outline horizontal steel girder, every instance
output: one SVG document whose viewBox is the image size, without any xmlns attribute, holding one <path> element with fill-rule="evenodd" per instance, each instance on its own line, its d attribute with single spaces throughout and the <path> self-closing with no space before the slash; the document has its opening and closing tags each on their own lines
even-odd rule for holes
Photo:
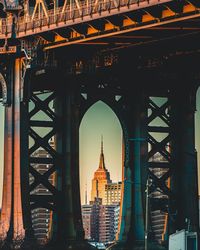
<svg viewBox="0 0 200 250">
<path fill-rule="evenodd" d="M 46 41 L 45 50 L 58 47 L 84 42 L 116 35 L 134 31 L 158 26 L 175 22 L 200 17 L 200 12 L 195 1 L 174 1 L 166 0 L 133 2 L 131 1 L 122 1 L 118 3 L 114 0 L 110 2 L 111 8 L 105 1 L 104 5 L 99 8 L 100 4 L 97 0 L 96 5 L 92 7 L 93 11 L 92 13 L 88 10 L 92 8 L 88 5 L 88 9 L 81 9 L 84 7 L 77 7 L 74 15 L 67 13 L 65 9 L 52 16 L 52 12 L 47 12 L 46 16 L 42 16 L 41 19 L 34 18 L 27 21 L 23 20 L 23 17 L 17 22 L 16 37 L 20 39 L 34 35 L 39 35 Z M 10 39 L 12 35 L 11 25 L 6 19 L 0 31 L 0 39 Z M 5 50 L 3 53 L 7 53 Z"/>
</svg>

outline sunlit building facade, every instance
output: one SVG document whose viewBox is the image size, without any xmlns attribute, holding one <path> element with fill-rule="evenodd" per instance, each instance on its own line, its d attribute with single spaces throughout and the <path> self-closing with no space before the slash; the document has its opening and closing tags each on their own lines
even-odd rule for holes
<svg viewBox="0 0 200 250">
<path fill-rule="evenodd" d="M 122 182 L 119 182 L 115 183 L 110 183 L 105 185 L 105 192 L 103 204 L 109 205 L 114 204 L 120 204 L 121 198 Z"/>
</svg>

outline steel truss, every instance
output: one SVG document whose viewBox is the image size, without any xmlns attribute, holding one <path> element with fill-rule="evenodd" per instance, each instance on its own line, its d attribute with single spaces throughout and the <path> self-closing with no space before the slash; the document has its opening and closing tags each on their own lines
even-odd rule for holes
<svg viewBox="0 0 200 250">
<path fill-rule="evenodd" d="M 59 120 L 57 116 L 54 112 L 49 106 L 51 102 L 55 99 L 57 93 L 53 92 L 44 100 L 42 100 L 38 97 L 43 93 L 33 93 L 30 99 L 34 103 L 34 108 L 30 111 L 29 116 L 30 124 L 29 132 L 29 136 L 34 140 L 34 144 L 30 147 L 29 152 L 29 164 L 30 174 L 34 177 L 34 181 L 30 185 L 29 190 L 31 194 L 37 186 L 41 184 L 52 194 L 46 195 L 36 195 L 32 194 L 30 195 L 31 209 L 39 207 L 44 207 L 52 210 L 56 210 L 57 205 L 57 197 L 59 196 L 59 192 L 57 188 L 48 180 L 50 176 L 55 174 L 61 164 L 61 159 L 60 155 L 56 151 L 50 141 L 55 136 L 60 125 Z M 43 174 L 41 174 L 33 167 L 39 164 L 50 164 L 51 167 Z M 44 120 L 33 120 L 33 118 L 39 111 L 43 111 L 48 117 L 50 121 Z M 37 132 L 36 127 L 37 129 L 44 128 L 49 128 L 50 132 L 45 135 L 41 137 Z M 48 155 L 48 157 L 40 157 L 36 154 L 37 150 L 42 147 Z"/>
<path fill-rule="evenodd" d="M 128 142 L 127 127 L 126 127 L 129 117 L 127 113 L 128 105 L 126 98 L 116 82 L 114 87 L 110 78 L 107 83 L 95 84 L 93 86 L 81 85 L 81 88 L 76 88 L 76 97 L 72 108 L 69 103 L 65 103 L 66 108 L 63 107 L 67 94 L 57 91 L 53 91 L 45 94 L 44 91 L 33 91 L 30 95 L 30 102 L 29 106 L 32 107 L 28 114 L 29 126 L 29 137 L 34 140 L 29 149 L 29 174 L 34 177 L 34 181 L 29 183 L 29 187 L 30 203 L 25 209 L 31 210 L 44 207 L 52 211 L 50 234 L 52 244 L 58 241 L 58 237 L 62 241 L 68 241 L 68 236 L 62 232 L 65 227 L 68 231 L 72 230 L 68 234 L 74 235 L 73 228 L 76 224 L 76 236 L 73 236 L 76 240 L 79 236 L 79 243 L 83 238 L 83 230 L 81 222 L 80 201 L 76 201 L 79 199 L 79 179 L 77 175 L 78 169 L 73 169 L 73 174 L 68 175 L 72 166 L 68 165 L 68 169 L 64 170 L 65 161 L 66 159 L 63 153 L 63 147 L 66 147 L 65 142 L 61 142 L 66 130 L 70 127 L 70 119 L 65 121 L 64 114 L 64 110 L 68 109 L 67 113 L 75 111 L 78 115 L 77 123 L 73 123 L 72 132 L 76 136 L 72 138 L 72 143 L 69 147 L 78 147 L 79 144 L 76 130 L 79 134 L 79 126 L 82 118 L 87 110 L 96 102 L 101 100 L 111 107 L 118 117 L 123 127 L 125 143 L 125 155 L 124 178 L 131 181 L 130 170 L 131 167 L 128 163 L 128 155 L 129 149 Z M 121 211 L 124 215 L 122 219 L 126 227 L 118 235 L 123 235 L 124 231 L 129 230 L 129 225 L 130 216 L 127 211 L 129 210 L 131 205 L 129 204 L 131 193 L 130 187 L 126 186 L 126 190 L 130 191 L 124 195 Z M 72 189 L 76 191 L 68 197 L 67 202 L 69 206 L 73 206 L 73 210 L 69 215 L 62 202 L 67 198 L 63 188 L 65 178 L 70 178 L 72 183 Z M 41 174 L 37 169 L 37 165 L 48 165 L 51 167 Z M 40 185 L 48 191 L 46 195 L 42 195 L 34 191 Z M 48 153 L 48 157 L 41 157 L 37 153 L 41 147 Z M 47 134 L 42 135 L 40 130 L 44 128 L 50 130 Z M 55 179 L 54 184 L 50 183 L 49 179 L 53 174 Z M 45 114 L 44 118 L 37 119 L 41 111 Z M 75 157 L 76 152 L 71 148 L 71 157 Z M 67 216 L 67 220 L 70 222 L 71 226 L 64 221 L 63 216 Z M 54 137 L 54 147 L 49 140 Z M 54 101 L 53 109 L 49 106 Z M 78 110 L 78 114 L 74 109 L 77 105 Z M 31 228 L 31 220 L 27 226 Z M 78 161 L 78 155 L 74 161 Z M 75 162 L 74 165 L 79 166 Z"/>
<path fill-rule="evenodd" d="M 149 195 L 150 199 L 151 211 L 151 218 L 154 222 L 151 226 L 155 238 L 159 241 L 164 240 L 164 236 L 166 232 L 167 227 L 167 223 L 169 208 L 169 199 L 173 199 L 173 193 L 170 188 L 170 178 L 173 172 L 173 166 L 172 162 L 170 149 L 171 135 L 170 109 L 170 102 L 168 96 L 160 98 L 156 96 L 157 97 L 150 97 L 148 100 L 148 117 L 147 121 L 148 131 L 148 161 L 149 177 L 151 180 Z M 162 220 L 162 223 L 160 223 L 161 230 L 154 231 L 156 228 L 156 217 L 153 211 L 157 211 L 157 210 L 161 211 L 165 214 L 162 217 L 162 213 L 158 214 L 160 221 Z M 156 121 L 159 117 L 160 122 Z M 158 103 L 161 102 L 161 105 Z M 162 234 L 162 237 L 159 236 Z"/>
<path fill-rule="evenodd" d="M 111 108 L 118 118 L 120 122 L 122 128 L 123 136 L 123 147 L 122 158 L 123 162 L 122 169 L 122 189 L 120 209 L 120 225 L 124 225 L 119 227 L 118 226 L 118 231 L 116 236 L 119 242 L 124 241 L 124 242 L 128 241 L 130 236 L 129 232 L 132 230 L 131 217 L 133 214 L 129 211 L 133 209 L 132 202 L 132 197 L 136 190 L 134 188 L 132 184 L 132 179 L 134 172 L 134 163 L 132 160 L 132 144 L 129 139 L 132 133 L 132 130 L 134 126 L 130 121 L 130 117 L 133 116 L 133 107 L 131 102 L 129 99 L 129 95 L 120 85 L 119 78 L 116 82 L 113 76 L 104 72 L 103 77 L 101 73 L 96 77 L 97 81 L 95 79 L 92 84 L 82 84 L 80 91 L 80 122 L 87 111 L 92 105 L 99 101 L 103 102 Z M 89 78 L 87 82 L 90 82 Z M 131 235 L 131 240 L 133 240 L 132 237 Z M 140 192 L 139 198 L 141 194 Z"/>
<path fill-rule="evenodd" d="M 57 90 L 53 89 L 48 91 L 40 90 L 31 90 L 28 117 L 29 145 L 29 185 L 28 192 L 24 197 L 24 212 L 30 217 L 30 211 L 39 208 L 47 208 L 50 212 L 50 218 L 49 237 L 51 244 L 58 244 L 62 245 L 71 244 L 87 244 L 83 242 L 83 232 L 81 219 L 81 215 L 79 181 L 79 162 L 78 147 L 79 121 L 78 114 L 76 110 L 78 107 L 76 95 L 69 87 L 66 93 L 57 85 Z M 31 220 L 25 220 L 26 227 L 31 229 L 32 225 Z M 33 86 L 33 82 L 31 82 L 31 89 Z M 46 168 L 41 170 L 41 166 Z M 41 188 L 43 191 L 39 192 Z"/>
<path fill-rule="evenodd" d="M 50 221 L 49 228 L 49 233 L 48 237 L 54 240 L 57 239 L 58 227 L 61 227 L 60 222 L 62 211 L 61 213 L 62 206 L 62 179 L 63 165 L 64 158 L 61 151 L 59 152 L 56 145 L 58 133 L 62 131 L 62 118 L 56 113 L 55 106 L 55 101 L 58 97 L 58 91 L 33 91 L 30 97 L 30 101 L 29 107 L 30 111 L 28 115 L 29 119 L 29 179 L 30 211 L 39 208 L 45 208 L 49 210 L 50 214 L 49 221 Z M 46 170 L 41 170 L 41 166 L 46 166 Z M 40 189 L 44 190 L 41 193 Z"/>
<path fill-rule="evenodd" d="M 140 90 L 134 94 L 134 98 L 120 88 L 120 84 L 117 81 L 113 86 L 110 78 L 106 84 L 99 75 L 100 84 L 87 85 L 76 83 L 73 89 L 69 88 L 69 96 L 54 91 L 43 100 L 39 95 L 43 91 L 33 92 L 30 99 L 34 103 L 34 107 L 29 113 L 29 136 L 34 140 L 34 144 L 29 148 L 30 172 L 35 179 L 29 186 L 31 208 L 41 207 L 45 207 L 54 211 L 54 216 L 51 222 L 54 224 L 53 233 L 53 239 L 57 239 L 58 233 L 64 228 L 69 228 L 61 220 L 66 212 L 69 208 L 66 204 L 66 210 L 59 209 L 63 205 L 64 190 L 62 185 L 66 176 L 72 176 L 72 170 L 70 166 L 76 165 L 74 180 L 78 181 L 78 164 L 69 160 L 70 165 L 64 170 L 61 166 L 65 166 L 63 146 L 67 141 L 62 142 L 61 138 L 65 134 L 64 129 L 68 128 L 67 136 L 74 145 L 78 145 L 78 137 L 77 133 L 81 119 L 89 107 L 97 101 L 101 100 L 110 105 L 117 114 L 123 118 L 127 127 L 125 146 L 126 144 L 125 154 L 127 154 L 125 161 L 125 176 L 133 185 L 128 187 L 129 193 L 124 199 L 123 203 L 125 216 L 123 221 L 126 225 L 124 229 L 128 237 L 133 233 L 136 241 L 144 239 L 143 235 L 144 231 L 144 185 L 148 174 L 151 180 L 150 192 L 151 221 L 153 217 L 153 211 L 160 210 L 165 213 L 163 220 L 162 240 L 166 240 L 169 232 L 168 229 L 177 228 L 176 223 L 183 220 L 183 216 L 177 217 L 177 213 L 181 214 L 179 205 L 177 205 L 179 192 L 176 182 L 180 173 L 180 161 L 177 161 L 177 151 L 180 147 L 180 139 L 182 135 L 177 136 L 179 129 L 177 124 L 175 118 L 181 112 L 181 105 L 178 105 L 173 96 L 173 89 L 168 90 L 162 95 L 150 95 L 146 100 L 144 97 L 144 91 Z M 70 233 L 75 239 L 73 217 L 80 224 L 80 211 L 76 208 L 75 215 L 68 218 L 71 226 Z M 36 195 L 31 193 L 37 186 L 42 184 L 52 195 Z M 51 168 L 42 175 L 33 167 L 38 164 L 50 164 Z M 50 156 L 49 158 L 34 157 L 34 153 L 41 147 L 44 148 Z M 71 192 L 67 198 L 71 202 L 71 210 L 75 203 L 80 209 L 80 204 Z M 32 118 L 42 110 L 49 120 L 36 120 Z M 51 130 L 43 137 L 36 131 L 36 128 L 48 128 Z M 74 182 L 71 178 L 69 186 L 78 192 L 79 184 Z M 65 108 L 63 103 L 67 104 L 67 110 L 70 120 L 66 121 L 63 116 Z M 49 178 L 54 173 L 56 177 L 56 185 L 49 184 Z M 54 150 L 49 141 L 54 136 L 56 146 Z M 55 105 L 53 111 L 48 105 L 54 100 Z M 70 152 L 77 156 L 78 150 L 71 148 Z M 191 210 L 188 208 L 183 214 L 191 215 Z M 191 163 L 195 172 L 196 165 L 193 158 Z M 187 182 L 184 168 L 182 174 L 183 179 Z M 191 91 L 186 94 L 186 100 L 190 99 Z M 194 147 L 193 141 L 188 138 L 191 148 Z M 191 187 L 190 191 L 196 193 L 195 188 Z M 132 208 L 132 217 L 127 211 Z M 75 141 L 70 136 L 71 133 L 75 135 Z M 147 138 L 147 140 L 139 142 L 140 138 Z M 188 117 L 183 114 L 182 121 Z M 61 233 L 62 240 L 67 238 Z M 133 124 L 130 119 L 132 115 L 134 119 Z M 155 120 L 160 119 L 159 126 Z M 179 153 L 180 159 L 183 159 L 183 155 Z M 134 198 L 130 198 L 130 194 L 134 194 Z M 79 73 L 77 79 L 81 79 Z M 70 117 L 76 114 L 76 118 Z M 81 223 L 79 229 L 83 228 Z M 161 104 L 158 103 L 161 98 Z M 187 125 L 184 132 L 187 131 Z M 160 159 L 156 159 L 157 155 Z M 195 175 L 191 176 L 195 179 Z M 196 213 L 193 217 L 197 217 Z"/>
<path fill-rule="evenodd" d="M 166 214 L 164 232 L 167 238 L 167 228 L 169 228 L 169 233 L 184 227 L 185 217 L 191 221 L 192 230 L 198 231 L 197 196 L 197 171 L 196 155 L 194 144 L 194 113 L 195 109 L 194 84 L 187 88 L 180 94 L 178 87 L 169 86 L 162 95 L 150 95 L 143 80 L 143 88 L 136 88 L 134 94 L 129 91 L 129 85 L 122 85 L 121 80 L 115 80 L 114 74 L 109 79 L 105 72 L 93 75 L 94 79 L 85 79 L 82 84 L 82 73 L 77 73 L 79 66 L 75 71 L 74 77 L 69 76 L 70 82 L 65 91 L 63 84 L 67 82 L 67 78 L 53 88 L 52 76 L 47 69 L 35 70 L 30 77 L 23 66 L 22 60 L 17 58 L 10 69 L 11 82 L 14 89 L 13 95 L 14 101 L 11 106 L 6 108 L 6 121 L 7 127 L 5 139 L 5 148 L 8 149 L 5 163 L 6 171 L 10 171 L 11 175 L 7 176 L 7 188 L 11 189 L 8 197 L 9 206 L 12 222 L 6 221 L 6 231 L 13 227 L 18 230 L 20 221 L 20 230 L 25 230 L 25 236 L 30 237 L 32 232 L 31 209 L 43 207 L 53 211 L 52 220 L 52 241 L 71 244 L 71 240 L 79 242 L 83 240 L 80 205 L 79 170 L 78 152 L 79 138 L 78 139 L 80 121 L 87 109 L 94 103 L 99 100 L 105 101 L 115 111 L 124 127 L 124 145 L 125 149 L 124 170 L 124 185 L 128 194 L 125 194 L 122 211 L 124 227 L 120 235 L 126 234 L 126 241 L 130 236 L 130 246 L 132 246 L 132 234 L 135 241 L 144 240 L 144 186 L 148 173 L 151 180 L 150 192 L 152 197 L 150 198 L 151 210 L 163 210 Z M 34 192 L 39 185 L 47 190 L 47 196 Z M 37 169 L 38 164 L 50 166 L 42 173 Z M 42 148 L 47 153 L 48 157 L 38 156 L 37 152 Z M 58 80 L 58 73 L 53 72 L 54 78 Z M 49 182 L 52 175 L 54 179 L 54 183 Z M 54 147 L 49 141 L 54 138 Z M 14 212 L 16 207 L 19 212 L 16 216 Z M 162 195 L 157 198 L 156 190 Z M 156 121 L 159 117 L 160 121 L 159 127 Z M 29 175 L 34 180 L 29 183 Z M 155 160 L 158 155 L 162 160 Z M 22 195 L 22 211 L 20 204 Z M 183 79 L 177 78 L 182 84 Z M 131 183 L 125 185 L 125 180 Z M 183 80 L 190 83 L 190 79 Z M 28 135 L 30 140 L 28 149 Z M 9 218 L 5 212 L 4 217 Z M 46 85 L 40 86 L 45 81 Z M 4 203 L 4 209 L 8 203 Z M 160 90 L 157 84 L 156 89 Z"/>
<path fill-rule="evenodd" d="M 12 46 L 12 37 L 16 37 L 20 39 L 26 39 L 31 42 L 30 36 L 34 35 L 40 37 L 43 41 L 44 50 L 46 50 L 69 45 L 107 37 L 125 33 L 154 27 L 200 17 L 200 6 L 197 0 L 188 1 L 186 0 L 159 0 L 123 1 L 112 0 L 110 1 L 87 1 L 84 3 L 77 0 L 68 2 L 67 0 L 60 6 L 54 3 L 53 7 L 44 0 L 37 0 L 34 7 L 24 2 L 24 15 L 18 18 L 14 28 L 9 15 L 8 18 L 3 19 L 0 28 L 0 40 L 9 39 L 11 42 L 10 46 L 4 46 L 0 48 L 0 54 L 17 52 L 16 46 Z"/>
</svg>

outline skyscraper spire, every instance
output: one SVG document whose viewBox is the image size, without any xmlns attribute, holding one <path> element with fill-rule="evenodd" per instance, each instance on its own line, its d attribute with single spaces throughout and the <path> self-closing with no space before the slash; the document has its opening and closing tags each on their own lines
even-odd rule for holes
<svg viewBox="0 0 200 250">
<path fill-rule="evenodd" d="M 103 135 L 101 135 L 101 152 L 100 156 L 99 169 L 106 169 L 105 166 L 104 158 L 103 147 Z"/>
<path fill-rule="evenodd" d="M 103 135 L 101 135 L 101 154 L 103 154 Z"/>
</svg>

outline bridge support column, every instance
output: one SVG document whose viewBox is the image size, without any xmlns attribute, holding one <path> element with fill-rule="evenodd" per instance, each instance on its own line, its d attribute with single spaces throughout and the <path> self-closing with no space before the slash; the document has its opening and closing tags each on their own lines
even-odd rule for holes
<svg viewBox="0 0 200 250">
<path fill-rule="evenodd" d="M 130 120 L 132 124 L 130 141 L 130 150 L 131 148 L 130 157 L 131 157 L 130 161 L 132 172 L 132 188 L 133 186 L 132 195 L 132 208 L 131 225 L 131 229 L 128 236 L 128 249 L 137 249 L 138 246 L 143 246 L 145 238 L 145 192 L 147 176 L 148 171 L 147 164 L 147 155 L 148 151 L 147 146 L 147 129 L 146 125 L 147 109 L 147 99 L 145 95 L 141 90 L 134 96 L 133 108 L 133 119 Z"/>
<path fill-rule="evenodd" d="M 129 136 L 127 132 L 128 132 L 126 127 L 126 131 L 123 131 L 123 148 L 124 152 L 123 153 L 123 158 L 124 166 L 122 181 L 122 193 L 121 202 L 122 200 L 121 209 L 121 217 L 119 222 L 120 224 L 120 228 L 117 237 L 117 249 L 120 249 L 119 246 L 124 246 L 127 241 L 127 236 L 129 232 L 131 223 L 131 219 L 132 199 L 132 173 L 129 162 L 130 158 L 129 157 L 129 151 L 131 150 L 130 145 Z M 111 249 L 115 249 L 116 245 L 114 248 Z"/>
<path fill-rule="evenodd" d="M 16 59 L 11 61 L 9 68 L 9 83 L 11 87 L 11 105 L 8 107 L 6 107 L 5 114 L 5 146 L 4 150 L 5 159 L 4 170 L 4 174 L 3 197 L 1 225 L 3 232 L 3 238 L 7 237 L 6 238 L 6 243 L 12 247 L 19 244 L 23 241 L 24 236 L 24 232 L 22 214 L 21 194 L 20 163 L 21 158 L 20 141 L 20 123 L 21 119 L 20 108 L 20 101 L 21 79 L 21 59 Z"/>
<path fill-rule="evenodd" d="M 199 224 L 198 198 L 197 165 L 197 156 L 195 148 L 194 120 L 195 104 L 195 98 L 193 94 L 193 90 L 189 88 L 187 89 L 182 89 L 181 93 L 178 89 L 173 91 L 172 102 L 172 119 L 173 129 L 172 152 L 173 159 L 175 172 L 171 179 L 172 190 L 175 194 L 176 201 L 172 204 L 174 208 L 173 215 L 173 220 L 170 221 L 170 234 L 176 232 L 174 231 L 184 229 L 198 232 L 199 230 L 198 222 Z"/>
<path fill-rule="evenodd" d="M 72 249 L 76 250 L 87 249 L 93 249 L 84 239 L 84 233 L 82 224 L 81 213 L 80 195 L 79 178 L 79 107 L 78 101 L 79 95 L 72 89 L 67 89 L 66 93 L 60 92 L 55 102 L 55 113 L 61 120 L 61 127 L 55 137 L 55 144 L 56 150 L 61 156 L 62 165 L 59 168 L 57 176 L 57 187 L 60 193 L 58 200 L 57 212 L 53 218 L 55 226 L 53 230 L 54 231 L 52 240 L 53 246 L 55 243 L 55 249 L 59 243 L 59 246 L 63 249 Z"/>
<path fill-rule="evenodd" d="M 127 112 L 126 117 L 128 137 L 128 145 L 125 146 L 126 150 L 125 154 L 128 155 L 126 158 L 124 180 L 124 191 L 123 208 L 126 210 L 123 213 L 125 217 L 124 222 L 123 229 L 120 233 L 118 243 L 109 249 L 116 250 L 130 250 L 141 249 L 141 247 L 144 247 L 145 233 L 145 188 L 147 177 L 148 170 L 147 165 L 147 156 L 148 152 L 147 143 L 147 129 L 146 125 L 147 109 L 147 99 L 145 95 L 142 90 L 135 89 L 135 93 L 128 97 L 127 101 L 130 105 Z M 131 200 L 128 198 L 131 197 Z"/>
<path fill-rule="evenodd" d="M 13 128 L 13 116 L 12 118 L 13 110 L 13 106 L 11 105 L 6 107 L 5 108 L 5 118 L 4 122 L 5 126 L 4 133 L 4 167 L 3 188 L 3 195 L 2 202 L 1 219 L 0 226 L 1 226 L 0 230 L 1 230 L 0 234 L 1 240 L 5 240 L 7 233 L 9 229 L 11 216 L 11 209 L 12 189 L 12 153 L 13 131 L 12 126 Z"/>
</svg>

